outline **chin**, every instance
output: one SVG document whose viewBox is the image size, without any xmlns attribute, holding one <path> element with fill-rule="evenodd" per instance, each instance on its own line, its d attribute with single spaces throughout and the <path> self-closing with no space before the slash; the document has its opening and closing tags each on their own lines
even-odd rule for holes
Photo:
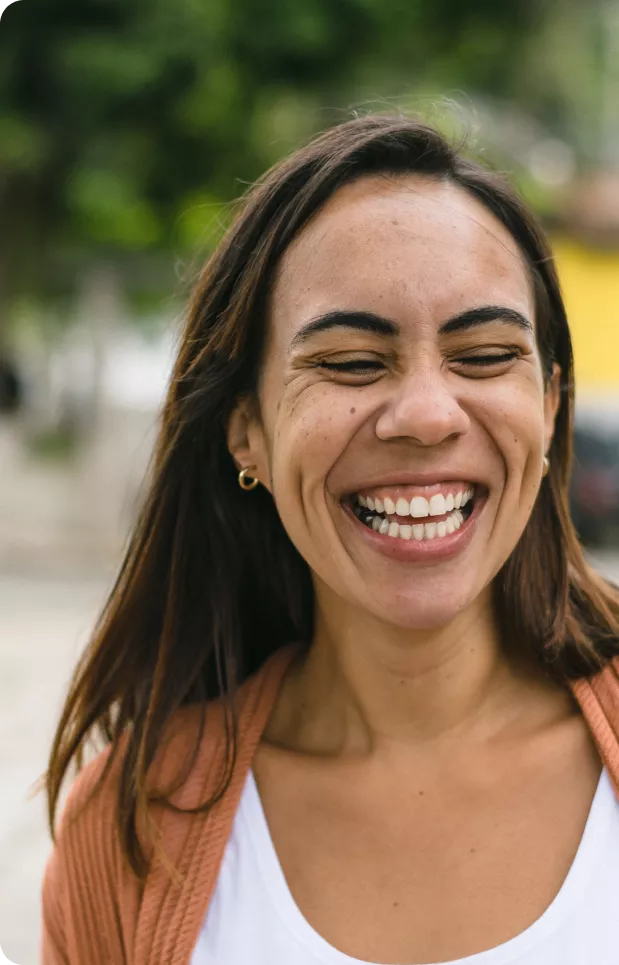
<svg viewBox="0 0 619 965">
<path fill-rule="evenodd" d="M 418 631 L 429 631 L 438 630 L 449 625 L 474 604 L 477 597 L 476 593 L 454 595 L 452 580 L 449 587 L 437 588 L 420 593 L 401 595 L 391 595 L 390 599 L 385 598 L 359 601 L 359 605 L 383 623 L 405 630 Z"/>
</svg>

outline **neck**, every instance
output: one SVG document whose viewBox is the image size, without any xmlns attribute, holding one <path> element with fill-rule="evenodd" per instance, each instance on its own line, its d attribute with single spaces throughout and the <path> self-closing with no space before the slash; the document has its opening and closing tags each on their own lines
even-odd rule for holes
<svg viewBox="0 0 619 965">
<path fill-rule="evenodd" d="M 370 753 L 385 745 L 434 743 L 443 739 L 490 735 L 523 712 L 522 693 L 556 689 L 522 666 L 515 666 L 502 648 L 489 594 L 447 626 L 429 630 L 410 630 L 383 624 L 366 613 L 360 614 L 340 601 L 329 601 L 319 593 L 315 637 L 309 652 L 290 675 L 269 729 L 268 738 L 309 753 L 322 754 Z"/>
</svg>

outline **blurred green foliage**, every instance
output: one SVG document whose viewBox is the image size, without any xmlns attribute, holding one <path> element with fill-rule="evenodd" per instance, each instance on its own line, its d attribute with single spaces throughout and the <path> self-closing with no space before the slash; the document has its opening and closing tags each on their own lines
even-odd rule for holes
<svg viewBox="0 0 619 965">
<path fill-rule="evenodd" d="M 569 128 L 578 58 L 571 58 L 569 83 L 552 66 L 553 48 L 548 9 L 540 0 L 513 2 L 445 0 L 52 0 L 23 0 L 6 9 L 0 33 L 0 304 L 26 293 L 40 297 L 67 296 L 80 269 L 95 259 L 116 260 L 139 292 L 168 284 L 174 258 L 208 246 L 228 217 L 228 202 L 275 160 L 314 131 L 347 116 L 350 107 L 374 110 L 413 104 L 442 90 L 455 97 L 484 94 L 511 100 L 562 132 Z M 578 30 L 573 2 L 557 2 L 550 22 L 567 24 L 569 38 Z"/>
</svg>

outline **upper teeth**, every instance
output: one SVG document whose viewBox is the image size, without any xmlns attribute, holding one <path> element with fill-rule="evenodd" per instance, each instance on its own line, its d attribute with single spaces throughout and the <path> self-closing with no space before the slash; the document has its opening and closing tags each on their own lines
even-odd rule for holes
<svg viewBox="0 0 619 965">
<path fill-rule="evenodd" d="M 397 497 L 395 503 L 389 496 L 383 499 L 357 495 L 357 500 L 362 507 L 387 515 L 410 516 L 417 518 L 442 515 L 465 506 L 473 495 L 473 487 L 446 495 L 439 493 L 432 495 L 429 500 L 422 496 L 415 496 L 409 501 L 402 497 Z"/>
</svg>

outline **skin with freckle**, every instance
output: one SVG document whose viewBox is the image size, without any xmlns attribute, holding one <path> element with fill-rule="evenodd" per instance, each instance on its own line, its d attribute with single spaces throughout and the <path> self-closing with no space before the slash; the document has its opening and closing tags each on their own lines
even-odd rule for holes
<svg viewBox="0 0 619 965">
<path fill-rule="evenodd" d="M 456 186 L 413 177 L 385 179 L 365 178 L 340 190 L 284 254 L 273 288 L 267 346 L 259 393 L 260 416 L 251 427 L 252 448 L 248 457 L 272 492 L 285 528 L 313 571 L 318 597 L 338 602 L 343 620 L 348 608 L 361 608 L 380 621 L 386 619 L 404 628 L 433 628 L 488 602 L 484 594 L 521 535 L 537 492 L 542 455 L 550 442 L 558 395 L 546 387 L 534 334 L 502 320 L 451 334 L 439 335 L 440 324 L 460 312 L 488 304 L 511 308 L 535 323 L 531 283 L 515 241 L 490 212 Z M 412 579 L 409 569 L 368 549 L 342 511 L 342 499 L 375 474 L 408 470 L 481 481 L 489 495 L 469 546 L 451 560 L 416 568 Z M 340 328 L 321 332 L 291 348 L 293 337 L 309 321 L 331 310 L 374 312 L 395 322 L 401 333 L 395 338 Z M 321 367 L 321 362 L 355 358 L 372 362 L 376 370 L 359 375 L 341 375 Z M 481 369 L 460 361 L 468 355 L 516 353 L 506 364 Z"/>
</svg>

